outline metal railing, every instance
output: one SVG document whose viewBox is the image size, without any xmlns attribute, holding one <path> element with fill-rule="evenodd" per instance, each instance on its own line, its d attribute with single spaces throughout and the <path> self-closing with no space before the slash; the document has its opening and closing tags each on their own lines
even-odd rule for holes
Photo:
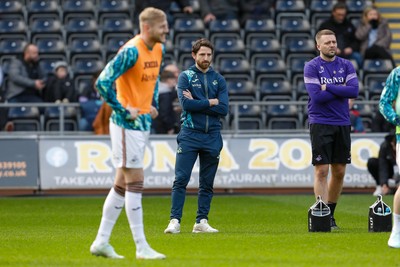
<svg viewBox="0 0 400 267">
<path fill-rule="evenodd" d="M 229 104 L 229 113 L 223 121 L 224 126 L 222 132 L 226 134 L 240 135 L 245 134 L 260 134 L 283 133 L 307 133 L 308 131 L 304 124 L 305 116 L 305 112 L 307 109 L 307 101 L 276 101 L 269 100 L 265 101 L 231 101 Z M 266 117 L 268 117 L 267 110 L 267 106 L 272 105 L 281 105 L 279 104 L 286 105 L 296 106 L 298 110 L 298 116 L 300 124 L 296 129 L 269 129 L 266 124 Z M 36 107 L 40 108 L 59 107 L 59 114 L 58 118 L 59 122 L 59 131 L 37 131 L 36 134 L 55 134 L 59 135 L 72 134 L 89 134 L 92 132 L 72 131 L 66 131 L 64 127 L 65 117 L 65 108 L 76 108 L 76 120 L 79 125 L 80 113 L 80 103 L 62 103 L 58 104 L 54 103 L 0 103 L 0 108 L 25 107 Z M 239 125 L 241 117 L 240 107 L 245 105 L 252 107 L 258 107 L 261 116 L 260 121 L 263 125 L 258 129 L 241 129 Z M 379 100 L 355 100 L 354 105 L 361 104 L 359 105 L 367 104 L 376 108 L 372 109 L 376 111 Z"/>
<path fill-rule="evenodd" d="M 64 125 L 65 121 L 65 111 L 67 108 L 71 108 L 75 109 L 76 113 L 76 119 L 77 123 L 79 123 L 80 115 L 80 104 L 78 103 L 0 103 L 0 108 L 4 108 L 27 107 L 35 107 L 39 108 L 39 110 L 47 108 L 58 108 L 59 114 L 58 113 L 59 126 L 59 130 L 55 132 L 60 135 L 64 135 L 65 133 Z M 40 116 L 41 124 L 43 124 L 43 120 L 44 112 L 40 111 Z M 49 133 L 48 131 L 35 131 L 40 133 L 42 132 Z M 40 128 L 44 129 L 44 126 Z"/>
</svg>

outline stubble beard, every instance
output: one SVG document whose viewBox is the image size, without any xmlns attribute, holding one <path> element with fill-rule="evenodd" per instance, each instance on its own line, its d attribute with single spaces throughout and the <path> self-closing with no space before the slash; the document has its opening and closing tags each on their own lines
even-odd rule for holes
<svg viewBox="0 0 400 267">
<path fill-rule="evenodd" d="M 323 53 L 323 54 L 326 58 L 330 58 L 331 59 L 335 57 L 336 56 L 336 52 L 334 51 L 330 51 L 327 53 Z"/>
</svg>

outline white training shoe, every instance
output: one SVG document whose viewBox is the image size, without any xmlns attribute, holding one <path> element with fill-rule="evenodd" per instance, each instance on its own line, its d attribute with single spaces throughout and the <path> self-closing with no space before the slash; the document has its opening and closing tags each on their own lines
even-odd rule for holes
<svg viewBox="0 0 400 267">
<path fill-rule="evenodd" d="M 393 232 L 392 232 L 388 241 L 388 246 L 394 248 L 400 248 L 400 232 L 395 233 Z"/>
<path fill-rule="evenodd" d="M 207 219 L 202 219 L 201 218 L 200 223 L 195 223 L 193 229 L 192 233 L 215 233 L 219 232 L 218 230 L 214 228 L 209 225 Z"/>
<path fill-rule="evenodd" d="M 93 243 L 90 248 L 91 255 L 92 254 L 96 256 L 100 256 L 108 258 L 117 259 L 123 259 L 124 257 L 124 256 L 117 254 L 112 246 L 108 243 L 103 243 L 99 245 L 96 245 Z"/>
<path fill-rule="evenodd" d="M 180 233 L 180 224 L 178 220 L 179 219 L 171 219 L 168 226 L 167 227 L 164 231 L 164 233 L 168 233 L 175 234 Z"/>
<path fill-rule="evenodd" d="M 374 196 L 382 195 L 382 188 L 379 184 L 377 187 L 376 185 L 376 189 L 373 193 L 373 197 Z"/>
<path fill-rule="evenodd" d="M 165 259 L 166 257 L 165 255 L 160 253 L 156 251 L 150 247 L 147 247 L 139 251 L 136 251 L 136 258 L 139 259 L 153 260 L 156 259 Z"/>
</svg>

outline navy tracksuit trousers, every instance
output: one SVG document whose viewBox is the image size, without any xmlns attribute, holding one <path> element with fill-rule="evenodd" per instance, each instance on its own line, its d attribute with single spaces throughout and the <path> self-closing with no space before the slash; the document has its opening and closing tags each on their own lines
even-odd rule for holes
<svg viewBox="0 0 400 267">
<path fill-rule="evenodd" d="M 192 170 L 198 156 L 200 165 L 199 176 L 198 207 L 196 221 L 198 224 L 201 219 L 208 219 L 208 215 L 213 194 L 213 189 L 214 179 L 218 168 L 220 152 L 223 146 L 223 142 L 220 132 L 204 133 L 183 128 L 177 136 L 177 149 L 175 169 L 175 180 L 172 189 L 172 205 L 170 218 L 181 220 L 183 207 L 185 202 L 186 188 L 191 176 Z"/>
</svg>

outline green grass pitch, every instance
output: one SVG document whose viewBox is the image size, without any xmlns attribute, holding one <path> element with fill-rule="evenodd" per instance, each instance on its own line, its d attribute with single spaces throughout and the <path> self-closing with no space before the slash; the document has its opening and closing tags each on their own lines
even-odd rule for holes
<svg viewBox="0 0 400 267">
<path fill-rule="evenodd" d="M 188 196 L 185 205 L 180 234 L 168 235 L 162 233 L 169 221 L 170 196 L 145 196 L 143 200 L 145 227 L 147 238 L 152 247 L 167 255 L 167 259 L 160 261 L 139 261 L 135 259 L 135 250 L 125 213 L 122 213 L 113 232 L 111 243 L 118 253 L 127 257 L 122 260 L 113 260 L 92 256 L 89 252 L 89 247 L 96 234 L 100 219 L 104 197 L 22 197 L 0 198 L 0 266 L 184 266 L 329 266 L 400 266 L 400 250 L 388 248 L 387 241 L 390 233 L 368 233 L 368 208 L 377 199 L 369 195 L 343 195 L 336 209 L 336 220 L 341 229 L 330 233 L 309 233 L 307 229 L 307 210 L 314 201 L 313 195 L 290 195 L 268 196 L 216 195 L 213 200 L 209 221 L 212 226 L 220 230 L 218 234 L 191 234 L 195 216 L 197 201 L 196 196 Z M 383 200 L 392 207 L 393 196 L 388 196 Z"/>
</svg>

